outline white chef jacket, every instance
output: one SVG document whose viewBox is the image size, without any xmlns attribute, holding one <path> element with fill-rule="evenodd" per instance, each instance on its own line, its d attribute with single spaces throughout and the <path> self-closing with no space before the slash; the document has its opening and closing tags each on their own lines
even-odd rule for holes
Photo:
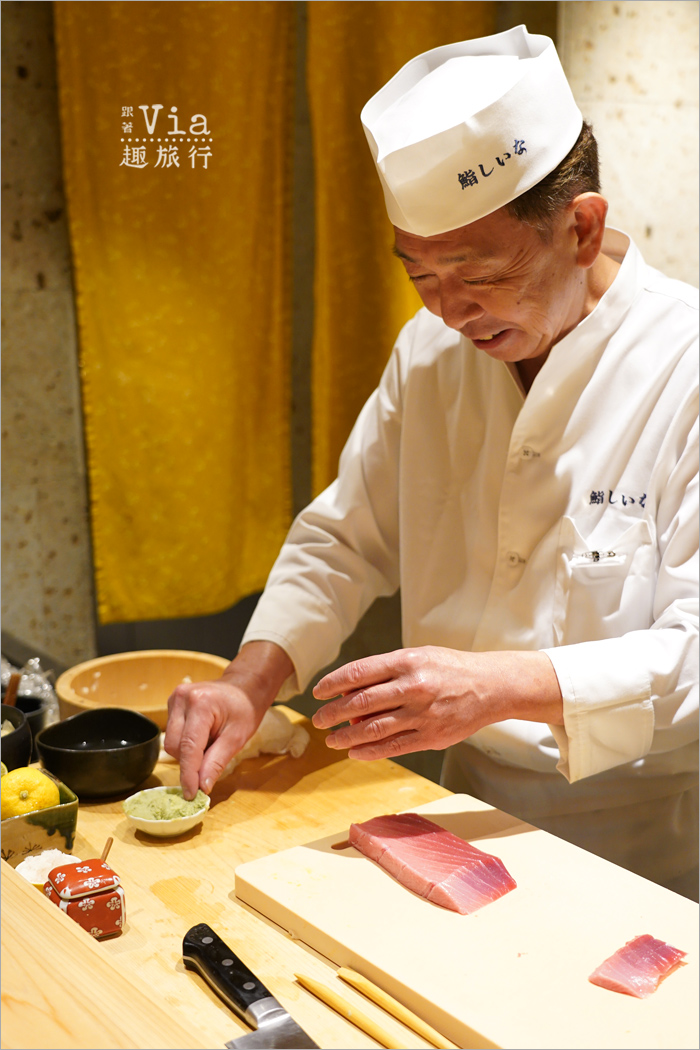
<svg viewBox="0 0 700 1050">
<path fill-rule="evenodd" d="M 403 645 L 440 645 L 462 650 L 544 650 L 553 662 L 564 700 L 564 727 L 512 719 L 479 730 L 452 760 L 452 773 L 477 748 L 486 765 L 516 777 L 520 814 L 543 827 L 547 812 L 593 811 L 678 794 L 697 783 L 698 291 L 647 266 L 634 244 L 619 231 L 607 230 L 602 250 L 621 263 L 616 279 L 592 312 L 552 348 L 526 397 L 513 367 L 491 358 L 424 308 L 403 328 L 379 386 L 363 408 L 341 457 L 338 478 L 296 518 L 242 641 L 275 640 L 289 655 L 297 671 L 277 699 L 287 699 L 333 659 L 373 599 L 401 588 Z"/>
</svg>

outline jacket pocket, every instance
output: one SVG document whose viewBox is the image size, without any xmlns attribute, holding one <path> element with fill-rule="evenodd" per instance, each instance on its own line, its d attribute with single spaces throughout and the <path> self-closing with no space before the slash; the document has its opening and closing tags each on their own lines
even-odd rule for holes
<svg viewBox="0 0 700 1050">
<path fill-rule="evenodd" d="M 648 522 L 644 519 L 634 522 L 619 537 L 604 543 L 582 536 L 572 518 L 563 517 L 558 545 L 554 611 L 554 634 L 557 645 L 561 645 L 620 636 L 634 630 L 647 629 L 653 623 L 653 607 L 657 562 L 656 548 Z"/>
</svg>

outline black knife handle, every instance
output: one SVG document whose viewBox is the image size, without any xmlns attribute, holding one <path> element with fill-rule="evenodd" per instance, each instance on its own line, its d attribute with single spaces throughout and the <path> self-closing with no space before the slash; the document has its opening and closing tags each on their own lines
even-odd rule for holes
<svg viewBox="0 0 700 1050">
<path fill-rule="evenodd" d="M 183 939 L 183 960 L 186 968 L 198 971 L 224 1001 L 242 1018 L 251 1023 L 246 1011 L 255 1003 L 272 995 L 269 991 L 230 948 L 207 924 L 201 923 L 188 930 Z"/>
</svg>

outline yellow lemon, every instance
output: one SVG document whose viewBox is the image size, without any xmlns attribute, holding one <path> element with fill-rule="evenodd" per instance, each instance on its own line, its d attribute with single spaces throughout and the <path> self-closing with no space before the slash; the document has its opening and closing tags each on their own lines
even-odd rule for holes
<svg viewBox="0 0 700 1050">
<path fill-rule="evenodd" d="M 5 774 L 0 781 L 1 805 L 1 820 L 54 806 L 60 804 L 60 794 L 57 784 L 39 770 L 29 767 L 19 767 Z"/>
<path fill-rule="evenodd" d="M 6 765 L 2 762 L 0 762 L 0 776 L 4 776 L 8 771 Z"/>
</svg>

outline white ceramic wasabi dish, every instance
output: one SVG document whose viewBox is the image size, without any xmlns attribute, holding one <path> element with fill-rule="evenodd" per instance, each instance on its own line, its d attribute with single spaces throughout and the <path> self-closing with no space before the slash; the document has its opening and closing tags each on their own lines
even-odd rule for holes
<svg viewBox="0 0 700 1050">
<path fill-rule="evenodd" d="M 128 810 L 129 804 L 134 800 L 165 793 L 178 794 L 182 797 L 182 789 L 170 786 L 160 786 L 136 792 L 123 802 L 124 811 L 128 821 L 136 828 L 150 835 L 158 837 L 176 837 L 190 830 L 202 821 L 210 805 L 210 797 L 206 796 L 202 808 L 187 816 L 168 819 L 150 819 L 133 815 Z"/>
</svg>

